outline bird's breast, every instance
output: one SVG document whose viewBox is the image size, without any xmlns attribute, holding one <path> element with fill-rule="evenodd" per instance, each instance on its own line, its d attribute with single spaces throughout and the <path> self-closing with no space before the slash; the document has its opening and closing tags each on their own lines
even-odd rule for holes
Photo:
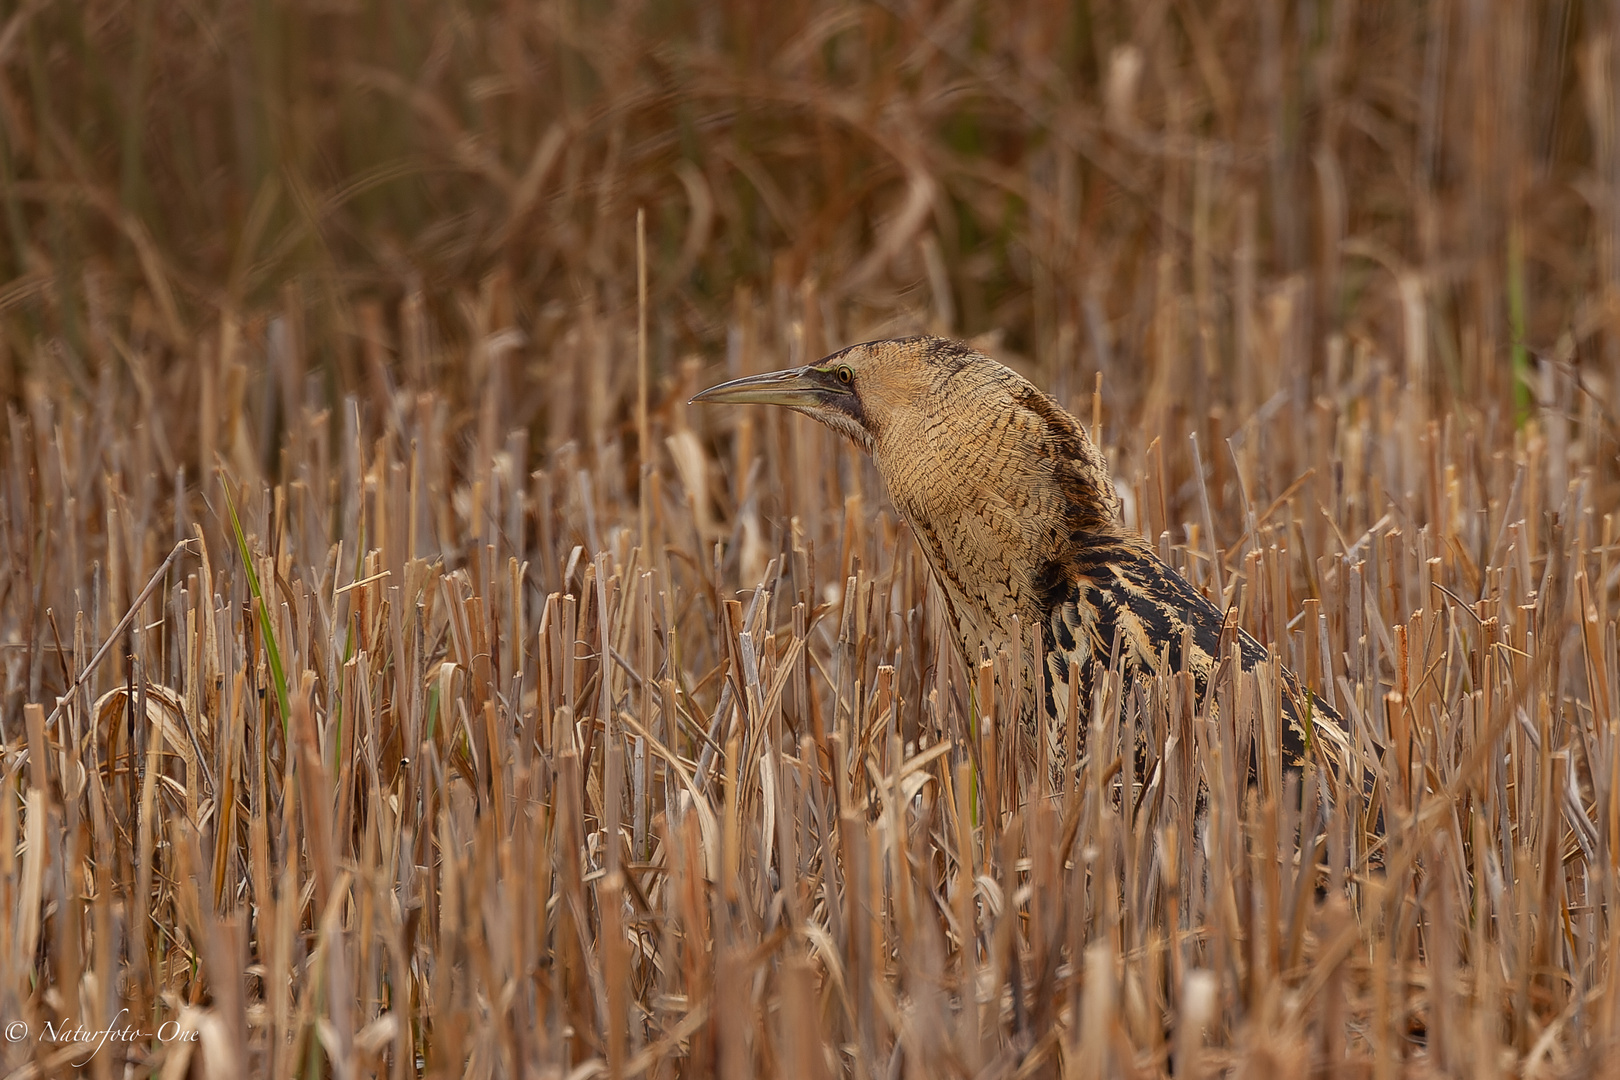
<svg viewBox="0 0 1620 1080">
<path fill-rule="evenodd" d="M 1032 564 L 1019 541 L 1020 529 L 1015 509 L 990 500 L 963 502 L 948 500 L 932 504 L 896 498 L 896 504 L 910 526 L 941 588 L 964 661 L 971 667 L 978 660 L 981 647 L 993 654 L 1002 645 L 1013 648 L 1012 627 L 1040 625 L 1031 585 Z"/>
<path fill-rule="evenodd" d="M 912 529 L 945 596 L 963 658 L 971 666 L 977 662 L 980 648 L 1015 647 L 1014 626 L 1024 633 L 1044 621 L 1034 580 L 1057 536 L 1066 536 L 1067 500 L 1055 480 L 1054 463 L 1037 434 L 1035 417 L 999 399 L 969 407 L 967 402 L 893 422 L 884 432 L 872 454 L 892 500 Z"/>
</svg>

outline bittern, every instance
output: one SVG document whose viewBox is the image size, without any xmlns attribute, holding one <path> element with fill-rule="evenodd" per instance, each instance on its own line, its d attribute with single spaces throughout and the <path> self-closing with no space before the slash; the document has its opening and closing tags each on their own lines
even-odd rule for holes
<svg viewBox="0 0 1620 1080">
<path fill-rule="evenodd" d="M 694 402 L 772 404 L 798 410 L 846 436 L 870 455 L 938 581 L 959 653 L 972 672 L 982 650 L 1018 649 L 1017 628 L 1040 627 L 1046 670 L 1045 687 L 1025 689 L 1022 720 L 1037 726 L 1039 709 L 1047 715 L 1045 738 L 1054 739 L 1074 660 L 1084 703 L 1097 670 L 1109 664 L 1117 635 L 1122 669 L 1132 678 L 1189 670 L 1201 699 L 1222 653 L 1223 613 L 1125 525 L 1105 458 L 1076 419 L 1019 374 L 966 345 L 930 336 L 856 344 L 808 366 L 730 381 L 701 392 Z M 1292 673 L 1283 668 L 1283 763 L 1297 769 L 1304 765 L 1307 723 L 1343 725 L 1338 713 L 1305 691 Z M 1252 670 L 1268 653 L 1250 634 L 1234 633 L 1242 669 Z"/>
</svg>

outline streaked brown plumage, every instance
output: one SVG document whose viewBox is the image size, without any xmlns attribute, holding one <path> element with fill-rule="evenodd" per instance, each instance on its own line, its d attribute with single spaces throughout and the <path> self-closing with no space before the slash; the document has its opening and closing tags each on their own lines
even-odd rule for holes
<svg viewBox="0 0 1620 1080">
<path fill-rule="evenodd" d="M 1222 612 L 1156 555 L 1144 538 L 1125 527 L 1105 460 L 1079 423 L 1052 399 L 1007 367 L 958 342 L 922 337 L 857 344 L 807 367 L 732 381 L 702 392 L 695 401 L 774 404 L 796 409 L 843 433 L 870 454 L 936 576 L 956 632 L 956 645 L 971 671 L 984 649 L 1013 648 L 1013 626 L 1041 626 L 1047 663 L 1044 711 L 1051 718 L 1066 699 L 1070 659 L 1078 661 L 1085 688 L 1096 665 L 1107 665 L 1117 632 L 1125 666 L 1136 674 L 1189 669 L 1201 697 L 1221 652 Z M 1284 762 L 1298 768 L 1307 742 L 1302 724 L 1307 702 L 1315 718 L 1342 728 L 1342 720 L 1284 668 Z M 1236 639 L 1245 671 L 1267 659 L 1264 647 L 1241 631 Z M 1023 713 L 1033 722 L 1038 701 L 1029 693 Z"/>
</svg>

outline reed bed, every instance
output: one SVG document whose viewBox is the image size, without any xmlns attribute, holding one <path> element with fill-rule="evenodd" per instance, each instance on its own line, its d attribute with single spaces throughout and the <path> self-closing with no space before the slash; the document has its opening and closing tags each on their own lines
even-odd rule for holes
<svg viewBox="0 0 1620 1080">
<path fill-rule="evenodd" d="M 0 1026 L 8 1075 L 628 1077 L 1582 1076 L 1620 1072 L 1620 217 L 1615 36 L 1596 7 L 1438 4 L 1012 6 L 799 4 L 774 14 L 668 5 L 148 5 L 94 2 L 77 11 L 25 4 L 0 19 L 5 284 L 0 286 L 0 660 L 1 664 Z M 1181 673 L 1070 702 L 1058 768 L 1022 776 L 1007 703 L 1034 669 L 1029 654 L 959 662 L 923 563 L 860 454 L 791 413 L 687 406 L 709 381 L 800 363 L 857 339 L 917 330 L 976 336 L 1084 419 L 1113 462 L 1131 524 L 1348 718 L 1355 777 L 1280 769 L 1275 672 L 1217 679 L 1211 710 Z"/>
</svg>

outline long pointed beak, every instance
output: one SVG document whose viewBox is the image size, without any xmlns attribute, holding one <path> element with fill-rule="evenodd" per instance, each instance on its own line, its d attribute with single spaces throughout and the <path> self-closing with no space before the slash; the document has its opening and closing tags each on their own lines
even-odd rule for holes
<svg viewBox="0 0 1620 1080">
<path fill-rule="evenodd" d="M 828 394 L 849 393 L 814 367 L 806 367 L 745 377 L 720 384 L 700 392 L 690 400 L 694 403 L 763 404 L 802 408 L 817 404 Z"/>
</svg>

